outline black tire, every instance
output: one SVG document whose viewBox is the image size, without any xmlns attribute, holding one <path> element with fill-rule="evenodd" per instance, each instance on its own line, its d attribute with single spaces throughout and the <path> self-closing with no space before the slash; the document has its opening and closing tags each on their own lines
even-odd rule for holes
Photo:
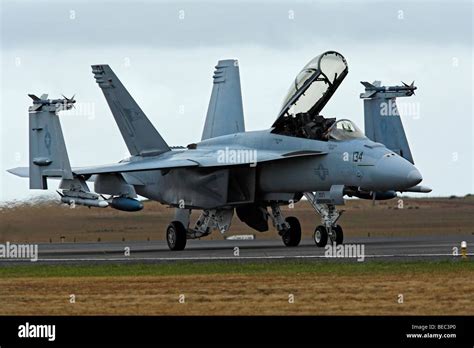
<svg viewBox="0 0 474 348">
<path fill-rule="evenodd" d="M 328 237 L 328 233 L 326 227 L 320 225 L 316 227 L 316 228 L 313 235 L 313 238 L 315 242 L 318 247 L 324 247 L 327 245 Z"/>
<path fill-rule="evenodd" d="M 185 248 L 187 240 L 187 233 L 186 229 L 183 224 L 179 221 L 172 221 L 168 226 L 166 232 L 166 239 L 170 250 L 175 251 L 183 250 Z"/>
<path fill-rule="evenodd" d="M 282 236 L 283 244 L 284 242 L 285 246 L 292 247 L 298 246 L 301 240 L 301 226 L 298 219 L 295 217 L 289 217 L 284 220 L 290 225 L 290 229 L 285 232 Z"/>
<path fill-rule="evenodd" d="M 343 238 L 344 240 L 343 234 L 343 230 L 341 226 L 339 225 L 335 225 L 337 226 L 333 227 L 333 230 L 336 236 L 335 241 L 337 246 L 338 245 L 343 244 Z"/>
</svg>

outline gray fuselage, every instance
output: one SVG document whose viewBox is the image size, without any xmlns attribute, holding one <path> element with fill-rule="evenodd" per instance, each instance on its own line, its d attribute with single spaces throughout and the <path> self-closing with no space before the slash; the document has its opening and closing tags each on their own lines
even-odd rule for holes
<svg viewBox="0 0 474 348">
<path fill-rule="evenodd" d="M 254 166 L 246 164 L 241 166 L 249 171 L 255 171 L 255 192 L 260 194 L 273 193 L 297 193 L 321 191 L 328 191 L 334 185 L 343 185 L 347 187 L 354 187 L 369 191 L 401 190 L 416 186 L 422 179 L 420 173 L 410 162 L 388 149 L 382 144 L 374 142 L 365 137 L 347 140 L 334 140 L 322 141 L 275 134 L 268 130 L 232 134 L 209 139 L 196 144 L 195 149 L 183 149 L 173 151 L 181 157 L 185 157 L 188 151 L 202 151 L 204 156 L 218 156 L 219 152 L 236 150 L 241 151 L 252 151 L 259 161 L 258 165 Z M 175 169 L 178 178 L 168 182 L 161 171 L 153 171 L 131 174 L 146 184 L 135 186 L 137 193 L 166 204 L 176 205 L 180 194 L 176 187 L 188 179 L 189 174 L 201 170 L 197 167 L 188 169 Z M 320 155 L 304 155 L 266 162 L 259 159 L 259 152 L 264 156 L 267 151 L 286 153 L 310 151 L 320 152 Z M 199 190 L 199 180 L 190 187 L 184 186 L 180 195 L 190 197 L 186 190 Z M 206 173 L 214 173 L 211 168 L 205 168 Z M 239 163 L 229 163 L 229 167 L 235 167 Z M 195 201 L 191 198 L 185 201 Z M 190 204 L 195 207 L 200 205 Z M 253 199 L 258 196 L 252 195 Z"/>
</svg>

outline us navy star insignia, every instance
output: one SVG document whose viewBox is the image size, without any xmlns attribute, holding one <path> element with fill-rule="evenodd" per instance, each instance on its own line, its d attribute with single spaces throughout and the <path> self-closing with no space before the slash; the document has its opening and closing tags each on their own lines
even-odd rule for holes
<svg viewBox="0 0 474 348">
<path fill-rule="evenodd" d="M 319 178 L 324 181 L 329 174 L 329 172 L 327 168 L 326 168 L 321 164 L 317 167 L 319 168 L 314 169 L 314 173 L 319 176 Z"/>
</svg>

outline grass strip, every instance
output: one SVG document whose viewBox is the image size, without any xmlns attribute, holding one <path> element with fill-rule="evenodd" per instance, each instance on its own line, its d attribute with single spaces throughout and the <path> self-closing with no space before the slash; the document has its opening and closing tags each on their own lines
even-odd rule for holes
<svg viewBox="0 0 474 348">
<path fill-rule="evenodd" d="M 474 272 L 474 262 L 467 260 L 456 259 L 454 260 L 432 261 L 425 260 L 400 262 L 387 261 L 353 262 L 319 262 L 303 260 L 297 261 L 235 262 L 179 262 L 155 264 L 147 263 L 97 264 L 81 264 L 51 265 L 35 263 L 24 265 L 11 265 L 0 267 L 0 278 L 23 277 L 67 277 L 142 276 L 169 276 L 192 275 L 227 274 L 245 274 L 249 275 L 262 274 L 279 274 L 283 275 L 308 273 L 321 274 L 349 275 L 354 274 L 358 275 L 367 274 L 419 273 L 462 272 Z"/>
</svg>

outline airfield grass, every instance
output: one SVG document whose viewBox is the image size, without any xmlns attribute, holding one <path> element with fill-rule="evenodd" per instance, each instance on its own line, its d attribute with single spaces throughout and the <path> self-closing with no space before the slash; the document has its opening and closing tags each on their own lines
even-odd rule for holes
<svg viewBox="0 0 474 348">
<path fill-rule="evenodd" d="M 0 267 L 0 314 L 21 315 L 474 315 L 474 261 L 457 259 L 452 261 L 378 262 L 303 261 L 241 262 L 139 264 L 47 265 L 37 263 Z M 108 209 L 69 208 L 50 203 L 0 207 L 0 242 L 78 242 L 149 241 L 162 240 L 166 226 L 172 218 L 173 211 L 156 203 L 146 201 L 144 210 L 134 214 Z M 399 200 L 382 201 L 373 206 L 370 201 L 351 200 L 343 207 L 346 211 L 341 220 L 347 237 L 414 236 L 443 235 L 474 235 L 474 196 L 460 198 L 403 199 L 403 209 L 399 208 Z M 285 214 L 298 216 L 302 225 L 304 238 L 309 238 L 319 219 L 307 202 L 300 202 L 294 209 L 284 208 Z M 235 217 L 230 234 L 256 233 L 256 238 L 279 238 L 276 232 L 254 233 Z M 223 239 L 218 232 L 208 239 Z M 185 296 L 185 303 L 178 302 L 181 294 Z M 75 295 L 75 303 L 70 303 L 71 294 Z M 294 295 L 294 303 L 289 302 L 289 295 Z M 399 303 L 399 295 L 403 295 L 403 303 Z"/>
<path fill-rule="evenodd" d="M 449 261 L 425 261 L 393 262 L 373 261 L 360 263 L 354 262 L 277 261 L 260 263 L 246 262 L 188 263 L 140 264 L 48 265 L 33 264 L 0 268 L 0 314 L 21 315 L 364 315 L 474 315 L 474 261 L 457 259 Z M 70 303 L 70 294 L 75 294 L 75 303 Z M 180 303 L 180 295 L 184 295 L 184 303 Z M 404 303 L 399 303 L 402 294 Z"/>
</svg>

